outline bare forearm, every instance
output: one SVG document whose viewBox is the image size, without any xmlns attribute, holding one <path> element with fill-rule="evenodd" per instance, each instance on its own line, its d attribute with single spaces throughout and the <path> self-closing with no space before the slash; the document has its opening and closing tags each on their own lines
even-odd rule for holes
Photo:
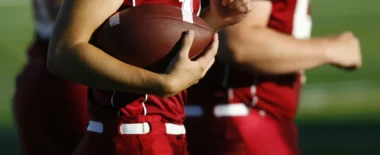
<svg viewBox="0 0 380 155">
<path fill-rule="evenodd" d="M 79 43 L 69 47 L 59 48 L 55 56 L 50 57 L 48 66 L 50 71 L 60 76 L 95 88 L 127 92 L 144 93 L 160 95 L 165 95 L 164 75 L 157 74 L 149 71 L 126 64 L 113 58 L 97 48 L 87 43 Z"/>
<path fill-rule="evenodd" d="M 253 28 L 248 32 L 230 35 L 233 33 L 237 33 L 233 30 L 228 28 L 227 29 L 222 36 L 227 50 L 219 52 L 221 54 L 220 58 L 225 61 L 230 63 L 234 63 L 244 69 L 255 72 L 259 72 L 269 74 L 285 74 L 292 73 L 317 67 L 329 63 L 326 52 L 325 41 L 321 38 L 305 40 L 298 40 L 288 35 L 277 32 L 267 28 Z"/>
<path fill-rule="evenodd" d="M 48 69 L 53 73 L 68 79 L 74 81 L 96 88 L 127 92 L 154 94 L 162 96 L 174 95 L 171 86 L 173 80 L 169 79 L 163 74 L 157 74 L 144 69 L 129 65 L 107 54 L 103 51 L 88 43 L 94 31 L 113 13 L 119 8 L 123 1 L 121 0 L 90 0 L 65 0 L 58 15 L 52 37 L 50 41 L 48 53 Z"/>
</svg>

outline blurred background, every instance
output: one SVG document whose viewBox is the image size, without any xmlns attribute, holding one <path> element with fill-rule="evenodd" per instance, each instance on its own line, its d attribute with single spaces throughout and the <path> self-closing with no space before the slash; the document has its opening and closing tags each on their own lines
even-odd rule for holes
<svg viewBox="0 0 380 155">
<path fill-rule="evenodd" d="M 340 154 L 351 155 L 371 155 L 380 154 L 380 81 L 380 67 L 379 63 L 380 57 L 380 0 L 311 0 L 313 19 L 313 36 L 320 36 L 338 33 L 347 30 L 352 30 L 359 38 L 361 42 L 364 64 L 362 70 L 355 72 L 345 72 L 332 67 L 325 67 L 307 72 L 308 80 L 302 92 L 301 104 L 297 119 L 300 131 L 300 145 L 304 155 L 336 155 Z M 18 155 L 19 151 L 19 145 L 12 117 L 11 102 L 14 91 L 15 79 L 26 59 L 26 49 L 32 40 L 33 32 L 33 25 L 31 8 L 29 0 L 0 0 L 0 155 Z"/>
</svg>

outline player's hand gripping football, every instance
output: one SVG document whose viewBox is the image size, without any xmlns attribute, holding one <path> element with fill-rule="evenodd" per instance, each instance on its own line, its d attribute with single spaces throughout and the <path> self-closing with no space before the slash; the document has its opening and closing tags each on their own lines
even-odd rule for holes
<svg viewBox="0 0 380 155">
<path fill-rule="evenodd" d="M 252 9 L 252 0 L 210 0 L 210 10 L 214 16 L 222 25 L 224 27 L 232 25 L 238 23 L 243 20 L 246 16 Z"/>
<path fill-rule="evenodd" d="M 169 92 L 174 95 L 195 84 L 202 78 L 203 78 L 212 65 L 214 63 L 218 48 L 219 45 L 218 36 L 216 33 L 214 36 L 213 41 L 210 47 L 203 52 L 206 53 L 197 59 L 198 60 L 193 61 L 189 59 L 189 52 L 193 42 L 194 36 L 194 32 L 189 30 L 182 40 L 181 48 L 177 55 L 173 59 L 170 63 L 168 67 L 166 72 L 171 84 L 170 88 L 174 89 Z"/>
<path fill-rule="evenodd" d="M 347 70 L 352 70 L 360 68 L 362 64 L 362 58 L 361 54 L 360 43 L 358 39 L 350 32 L 346 32 L 339 35 L 328 38 L 329 42 L 328 51 L 328 59 L 329 57 L 331 63 L 336 66 Z"/>
</svg>

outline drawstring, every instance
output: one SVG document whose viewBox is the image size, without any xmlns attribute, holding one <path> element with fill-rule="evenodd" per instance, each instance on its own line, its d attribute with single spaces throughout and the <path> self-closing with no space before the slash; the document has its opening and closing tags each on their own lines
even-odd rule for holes
<svg viewBox="0 0 380 155">
<path fill-rule="evenodd" d="M 145 103 L 148 99 L 148 94 L 145 94 L 145 97 L 143 102 L 142 100 L 142 104 L 144 116 L 148 115 L 147 114 L 147 110 L 145 104 Z"/>
<path fill-rule="evenodd" d="M 144 114 L 142 122 L 143 122 L 143 131 L 145 131 L 145 127 L 144 122 L 145 124 L 145 118 L 147 117 L 145 117 L 147 114 L 147 110 L 145 104 L 145 103 L 148 99 L 148 94 L 145 94 L 145 98 L 143 102 L 142 101 L 143 112 Z"/>
</svg>

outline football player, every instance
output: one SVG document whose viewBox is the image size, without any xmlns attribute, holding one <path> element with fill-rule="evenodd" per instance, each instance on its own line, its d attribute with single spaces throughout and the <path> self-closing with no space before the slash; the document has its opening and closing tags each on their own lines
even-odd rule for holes
<svg viewBox="0 0 380 155">
<path fill-rule="evenodd" d="M 266 1 L 253 1 L 253 9 L 242 22 L 227 28 L 220 33 L 221 43 L 216 62 L 205 77 L 196 85 L 189 89 L 189 106 L 185 107 L 187 118 L 185 122 L 187 129 L 190 154 L 205 155 L 300 155 L 297 139 L 298 134 L 294 120 L 299 102 L 301 84 L 300 71 L 312 69 L 324 65 L 333 65 L 343 69 L 358 69 L 361 65 L 361 55 L 359 41 L 350 31 L 338 35 L 315 38 L 310 38 L 312 24 L 308 0 L 268 0 Z"/>
<path fill-rule="evenodd" d="M 17 77 L 16 89 L 13 101 L 13 108 L 14 116 L 21 144 L 22 155 L 71 155 L 80 141 L 85 132 L 86 126 L 89 120 L 87 109 L 87 87 L 52 74 L 47 69 L 47 54 L 49 43 L 57 13 L 63 0 L 32 0 L 35 22 L 35 35 L 34 40 L 27 53 L 28 60 L 23 70 Z"/>
<path fill-rule="evenodd" d="M 182 47 L 168 69 L 167 74 L 158 74 L 124 63 L 110 56 L 103 51 L 90 44 L 89 40 L 94 31 L 109 17 L 118 10 L 150 3 L 168 4 L 192 10 L 195 15 L 200 9 L 200 0 L 152 0 L 65 0 L 58 17 L 49 48 L 48 63 L 48 69 L 53 73 L 92 87 L 89 93 L 90 106 L 89 108 L 91 120 L 88 125 L 86 134 L 74 153 L 79 155 L 114 154 L 147 154 L 174 155 L 187 154 L 187 144 L 185 136 L 185 129 L 183 125 L 184 113 L 183 105 L 187 97 L 184 89 L 196 83 L 206 72 L 213 63 L 218 47 L 218 38 L 216 34 L 213 43 L 207 53 L 195 61 L 189 61 L 188 54 L 195 33 L 189 30 L 182 43 Z M 200 16 L 217 31 L 226 26 L 234 24 L 242 20 L 251 9 L 251 0 L 218 1 L 212 0 L 210 7 L 200 12 Z"/>
</svg>

